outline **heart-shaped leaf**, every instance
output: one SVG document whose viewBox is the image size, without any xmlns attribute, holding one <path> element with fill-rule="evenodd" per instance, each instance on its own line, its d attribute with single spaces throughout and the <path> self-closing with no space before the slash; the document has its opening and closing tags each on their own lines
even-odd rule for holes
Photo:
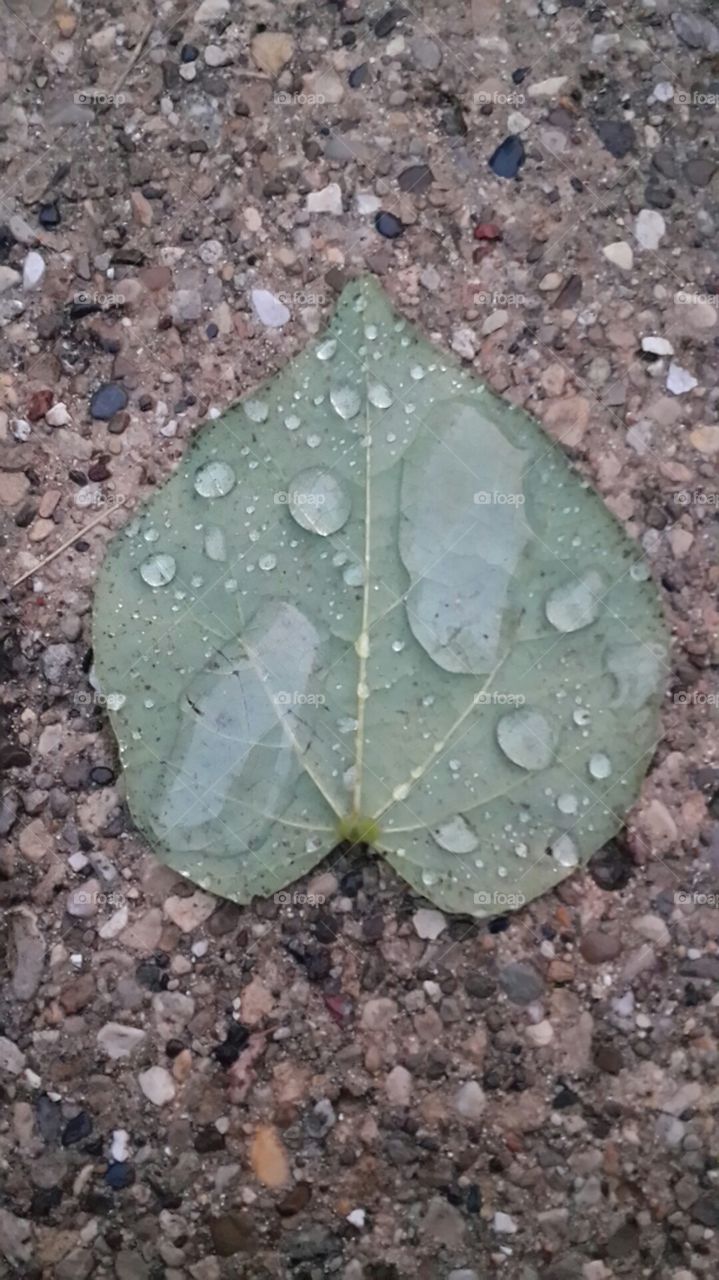
<svg viewBox="0 0 719 1280">
<path fill-rule="evenodd" d="M 534 422 L 499 400 L 398 318 L 377 286 L 365 279 L 347 286 L 328 332 L 273 380 L 200 432 L 176 474 L 113 542 L 98 587 L 95 629 L 96 664 L 120 745 L 131 810 L 165 860 L 202 886 L 241 902 L 276 891 L 308 871 L 342 839 L 371 843 L 416 890 L 446 909 L 485 916 L 518 904 L 555 885 L 613 834 L 637 792 L 654 744 L 666 646 L 658 600 L 643 561 L 618 524 Z"/>
</svg>

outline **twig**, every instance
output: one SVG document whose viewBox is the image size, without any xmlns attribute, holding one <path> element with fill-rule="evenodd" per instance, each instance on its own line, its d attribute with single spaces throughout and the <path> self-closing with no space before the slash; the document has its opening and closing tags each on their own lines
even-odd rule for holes
<svg viewBox="0 0 719 1280">
<path fill-rule="evenodd" d="M 154 25 L 154 19 L 150 19 L 147 23 L 140 36 L 137 44 L 123 70 L 114 85 L 111 91 L 112 95 L 117 94 L 141 56 L 147 41 Z"/>
<path fill-rule="evenodd" d="M 63 552 L 111 514 L 120 509 L 125 503 L 124 497 L 112 506 L 101 512 L 88 523 L 84 528 L 77 531 L 54 550 L 46 555 L 41 561 L 11 584 L 10 589 L 14 589 L 41 570 Z"/>
</svg>

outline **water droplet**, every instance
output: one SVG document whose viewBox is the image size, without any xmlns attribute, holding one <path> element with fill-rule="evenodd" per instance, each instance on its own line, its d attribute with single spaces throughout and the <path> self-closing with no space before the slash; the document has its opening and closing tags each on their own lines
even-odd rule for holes
<svg viewBox="0 0 719 1280">
<path fill-rule="evenodd" d="M 496 732 L 500 748 L 512 762 L 528 770 L 538 770 L 546 767 L 553 761 L 555 745 L 555 732 L 551 725 L 541 713 L 528 708 L 522 708 L 502 717 L 498 722 Z"/>
<path fill-rule="evenodd" d="M 422 870 L 421 878 L 422 882 L 425 887 L 431 887 L 437 884 L 438 875 L 428 869 Z"/>
<path fill-rule="evenodd" d="M 588 571 L 582 578 L 574 580 L 550 592 L 545 605 L 546 618 L 558 630 L 565 633 L 573 632 L 589 625 L 597 618 L 601 605 L 601 593 L 603 589 L 603 580 L 596 571 Z"/>
<path fill-rule="evenodd" d="M 151 544 L 159 540 L 160 534 L 158 530 L 152 526 L 150 526 L 143 531 L 143 538 L 146 542 Z"/>
<path fill-rule="evenodd" d="M 461 815 L 457 815 L 440 824 L 432 830 L 433 839 L 445 850 L 455 853 L 468 853 L 478 848 L 479 840 L 477 834 Z"/>
<path fill-rule="evenodd" d="M 572 714 L 572 717 L 575 724 L 582 727 L 590 723 L 591 719 L 591 713 L 587 708 L 581 707 L 575 709 Z"/>
<path fill-rule="evenodd" d="M 396 786 L 392 792 L 392 799 L 396 801 L 403 801 L 407 796 L 409 794 L 410 788 L 407 782 Z"/>
<path fill-rule="evenodd" d="M 145 560 L 140 566 L 140 575 L 145 582 L 152 587 L 159 587 L 167 585 L 174 578 L 176 571 L 176 561 L 172 555 L 160 553 Z"/>
<path fill-rule="evenodd" d="M 325 536 L 335 533 L 346 523 L 351 511 L 351 499 L 341 481 L 332 473 L 318 467 L 304 469 L 295 477 L 290 487 L 288 510 L 296 522 L 304 529 Z"/>
<path fill-rule="evenodd" d="M 355 650 L 358 656 L 362 658 L 366 658 L 369 656 L 370 648 L 369 636 L 365 630 L 357 638 L 355 645 Z"/>
<path fill-rule="evenodd" d="M 361 397 L 356 389 L 348 385 L 331 388 L 329 395 L 330 402 L 338 415 L 344 420 L 349 420 L 353 418 L 359 413 L 361 406 Z"/>
<path fill-rule="evenodd" d="M 578 853 L 576 845 L 570 836 L 565 833 L 553 842 L 551 846 L 552 855 L 559 865 L 566 868 L 573 867 L 578 864 Z"/>
<path fill-rule="evenodd" d="M 252 421 L 256 423 L 261 423 L 267 420 L 269 410 L 268 405 L 263 401 L 256 399 L 251 399 L 244 402 L 243 409 L 246 416 Z"/>
<path fill-rule="evenodd" d="M 414 365 L 410 371 L 410 377 L 416 381 L 422 380 L 426 375 L 425 369 L 420 365 Z"/>
<path fill-rule="evenodd" d="M 519 858 L 523 859 L 527 857 L 529 852 L 528 847 L 525 843 L 520 842 L 514 846 L 514 852 Z"/>
<path fill-rule="evenodd" d="M 567 815 L 576 814 L 578 807 L 577 797 L 570 793 L 563 793 L 558 796 L 556 803 L 560 812 Z"/>
<path fill-rule="evenodd" d="M 405 645 L 404 641 L 396 640 L 392 642 L 391 647 L 393 651 L 399 653 L 404 649 Z"/>
<path fill-rule="evenodd" d="M 264 571 L 269 571 L 275 568 L 277 563 L 277 558 L 273 553 L 269 553 L 261 556 L 258 561 L 259 568 Z"/>
<path fill-rule="evenodd" d="M 226 546 L 224 531 L 220 528 L 215 526 L 210 526 L 205 530 L 204 539 L 204 552 L 211 561 L 221 562 L 227 559 Z"/>
<path fill-rule="evenodd" d="M 207 498 L 214 498 L 226 496 L 233 488 L 236 482 L 236 476 L 233 469 L 229 464 L 219 461 L 211 461 L 202 466 L 195 474 L 194 483 L 195 491 L 201 496 Z"/>
<path fill-rule="evenodd" d="M 383 384 L 377 383 L 370 385 L 368 392 L 368 399 L 373 406 L 383 409 L 390 407 L 395 399 L 389 389 Z"/>
<path fill-rule="evenodd" d="M 324 361 L 330 360 L 335 354 L 337 347 L 337 339 L 327 339 L 319 345 L 316 351 L 316 355 L 319 360 Z"/>
<path fill-rule="evenodd" d="M 359 563 L 347 565 L 343 572 L 343 579 L 346 584 L 355 587 L 363 585 L 364 581 L 364 570 L 363 565 Z"/>
<path fill-rule="evenodd" d="M 284 419 L 286 428 L 291 431 L 298 429 L 301 424 L 301 419 L 296 415 L 289 415 Z"/>
<path fill-rule="evenodd" d="M 646 562 L 640 560 L 634 563 L 629 570 L 630 577 L 636 581 L 644 581 L 650 578 L 650 571 Z"/>
<path fill-rule="evenodd" d="M 611 761 L 605 753 L 597 752 L 591 756 L 588 765 L 589 772 L 592 777 L 599 780 L 609 777 L 612 771 Z"/>
</svg>

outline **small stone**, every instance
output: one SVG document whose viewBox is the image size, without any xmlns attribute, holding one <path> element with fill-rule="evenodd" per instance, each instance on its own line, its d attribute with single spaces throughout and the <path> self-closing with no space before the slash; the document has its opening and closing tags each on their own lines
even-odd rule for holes
<svg viewBox="0 0 719 1280">
<path fill-rule="evenodd" d="M 459 1115 L 471 1122 L 479 1120 L 483 1113 L 486 1105 L 486 1097 L 481 1087 L 476 1081 L 470 1080 L 461 1086 L 455 1097 L 454 1106 Z"/>
<path fill-rule="evenodd" d="M 355 212 L 360 216 L 366 216 L 375 214 L 379 209 L 380 203 L 379 198 L 370 192 L 356 192 L 354 199 Z"/>
<path fill-rule="evenodd" d="M 328 214 L 338 216 L 343 213 L 342 190 L 338 183 L 330 183 L 320 190 L 311 192 L 306 197 L 306 209 L 309 214 Z"/>
<path fill-rule="evenodd" d="M 114 414 L 125 408 L 128 402 L 127 392 L 117 384 L 110 383 L 102 385 L 93 393 L 90 404 L 90 413 L 93 419 L 107 421 L 112 418 Z"/>
<path fill-rule="evenodd" d="M 545 292 L 550 292 L 556 290 L 561 286 L 563 277 L 559 272 L 549 272 L 541 279 L 538 286 L 540 291 Z"/>
<path fill-rule="evenodd" d="M 397 1014 L 398 1010 L 396 1002 L 388 997 L 377 997 L 367 1001 L 363 1007 L 360 1021 L 362 1027 L 366 1030 L 380 1032 L 386 1031 Z"/>
<path fill-rule="evenodd" d="M 596 120 L 593 124 L 595 131 L 606 149 L 616 158 L 622 158 L 635 148 L 636 136 L 632 124 L 626 121 L 618 121 Z"/>
<path fill-rule="evenodd" d="M 268 1187 L 277 1188 L 286 1184 L 289 1179 L 289 1164 L 285 1150 L 276 1130 L 270 1126 L 261 1126 L 256 1132 L 250 1145 L 250 1160 L 254 1173 L 258 1180 Z"/>
<path fill-rule="evenodd" d="M 146 1098 L 156 1106 L 163 1106 L 170 1102 L 174 1099 L 176 1091 L 173 1077 L 167 1069 L 159 1066 L 154 1066 L 139 1074 L 138 1081 L 141 1089 Z"/>
<path fill-rule="evenodd" d="M 402 235 L 405 229 L 404 225 L 397 216 L 387 211 L 381 211 L 376 215 L 375 222 L 375 226 L 380 235 L 388 239 L 395 239 Z"/>
<path fill-rule="evenodd" d="M 232 62 L 232 54 L 218 45 L 210 44 L 204 49 L 204 60 L 207 66 L 214 68 L 221 67 Z"/>
<path fill-rule="evenodd" d="M 673 361 L 669 367 L 666 383 L 667 390 L 676 395 L 686 394 L 698 386 L 698 380 L 688 371 Z"/>
<path fill-rule="evenodd" d="M 97 1032 L 97 1044 L 99 1049 L 111 1059 L 116 1060 L 128 1057 L 138 1048 L 142 1045 L 146 1037 L 146 1032 L 142 1029 L 115 1022 L 108 1022 Z"/>
<path fill-rule="evenodd" d="M 650 335 L 642 338 L 641 346 L 644 352 L 658 356 L 668 356 L 673 354 L 673 347 L 670 341 L 664 337 Z"/>
<path fill-rule="evenodd" d="M 281 328 L 290 320 L 290 312 L 283 302 L 271 292 L 265 289 L 252 289 L 251 294 L 252 306 L 259 320 L 267 328 Z"/>
<path fill-rule="evenodd" d="M 194 22 L 202 24 L 213 24 L 228 16 L 230 9 L 230 0 L 202 0 L 202 2 L 197 10 L 194 14 Z"/>
<path fill-rule="evenodd" d="M 20 1001 L 26 1001 L 32 998 L 38 989 L 43 971 L 46 947 L 34 913 L 27 907 L 20 905 L 11 917 L 11 966 L 12 978 L 11 989 L 15 998 Z"/>
<path fill-rule="evenodd" d="M 20 285 L 22 278 L 19 272 L 4 265 L 0 265 L 0 295 Z"/>
<path fill-rule="evenodd" d="M 590 930 L 582 935 L 580 942 L 580 951 L 584 959 L 590 964 L 601 964 L 609 962 L 617 957 L 621 951 L 621 941 L 618 935 L 606 933 L 599 930 Z"/>
<path fill-rule="evenodd" d="M 442 913 L 434 909 L 420 908 L 413 916 L 413 924 L 418 937 L 424 940 L 434 941 L 446 928 L 446 920 Z"/>
<path fill-rule="evenodd" d="M 437 70 L 442 63 L 442 54 L 440 46 L 431 39 L 421 36 L 414 36 L 410 42 L 410 52 L 418 66 L 429 71 Z"/>
<path fill-rule="evenodd" d="M 528 1027 L 526 1033 L 527 1039 L 536 1047 L 543 1047 L 551 1043 L 554 1038 L 554 1030 L 551 1023 L 545 1019 Z"/>
<path fill-rule="evenodd" d="M 26 257 L 23 266 L 23 289 L 27 292 L 32 291 L 39 287 L 44 277 L 46 269 L 45 263 L 41 255 L 37 251 L 31 250 Z"/>
<path fill-rule="evenodd" d="M 516 178 L 525 161 L 526 155 L 524 145 L 520 136 L 510 134 L 495 150 L 489 160 L 489 166 L 496 176 L 506 179 L 512 179 Z"/>
<path fill-rule="evenodd" d="M 25 1056 L 15 1043 L 5 1036 L 0 1036 L 0 1072 L 5 1072 L 12 1075 L 17 1075 L 24 1070 L 26 1060 Z"/>
<path fill-rule="evenodd" d="M 221 1258 L 231 1257 L 240 1252 L 254 1253 L 257 1248 L 257 1239 L 255 1229 L 249 1214 L 243 1211 L 231 1211 L 210 1219 L 209 1228 L 212 1241 L 213 1252 Z"/>
<path fill-rule="evenodd" d="M 698 427 L 691 431 L 689 437 L 692 446 L 699 452 L 705 456 L 712 457 L 719 453 L 719 426 L 713 425 L 707 425 Z"/>
<path fill-rule="evenodd" d="M 635 262 L 632 247 L 627 241 L 615 241 L 611 244 L 606 244 L 601 252 L 603 252 L 606 259 L 623 271 L 631 271 Z"/>
<path fill-rule="evenodd" d="M 277 1210 L 281 1217 L 291 1217 L 301 1212 L 310 1203 L 312 1191 L 309 1183 L 299 1182 L 279 1200 L 276 1206 Z"/>
<path fill-rule="evenodd" d="M 518 1227 L 513 1218 L 508 1214 L 501 1212 L 496 1212 L 493 1217 L 492 1226 L 494 1231 L 500 1234 L 514 1234 L 518 1231 Z"/>
<path fill-rule="evenodd" d="M 588 425 L 591 408 L 590 402 L 586 398 L 576 395 L 571 395 L 549 402 L 543 416 L 543 424 L 549 435 L 567 448 L 577 448 L 581 443 Z"/>
<path fill-rule="evenodd" d="M 719 54 L 719 28 L 707 18 L 695 13 L 686 12 L 679 10 L 672 14 L 671 21 L 678 36 L 687 46 L 693 49 L 702 49 L 713 55 Z"/>
<path fill-rule="evenodd" d="M 445 1245 L 451 1250 L 459 1249 L 462 1245 L 466 1229 L 464 1220 L 459 1210 L 449 1203 L 444 1197 L 434 1196 L 429 1202 L 421 1230 L 424 1235 L 441 1244 Z"/>
<path fill-rule="evenodd" d="M 288 33 L 264 31 L 254 36 L 250 45 L 251 56 L 256 66 L 267 75 L 273 78 L 291 61 L 294 51 L 294 40 Z"/>
<path fill-rule="evenodd" d="M 389 1072 L 385 1084 L 386 1093 L 390 1105 L 400 1107 L 410 1106 L 413 1082 L 410 1072 L 403 1066 L 397 1065 Z"/>
<path fill-rule="evenodd" d="M 552 98 L 558 95 L 566 83 L 568 78 L 566 75 L 562 75 L 544 80 L 529 86 L 527 93 L 528 97 L 536 99 L 539 98 Z"/>
<path fill-rule="evenodd" d="M 640 211 L 635 221 L 634 232 L 636 240 L 643 249 L 651 251 L 657 250 L 666 232 L 666 223 L 661 213 L 654 209 L 645 208 Z"/>
<path fill-rule="evenodd" d="M 531 966 L 527 964 L 516 963 L 507 966 L 499 972 L 498 978 L 501 988 L 512 1003 L 523 1006 L 528 1005 L 539 999 L 544 991 L 544 983 L 539 973 Z"/>
<path fill-rule="evenodd" d="M 70 916 L 79 919 L 90 919 L 97 913 L 98 897 L 100 890 L 99 882 L 95 879 L 89 879 L 80 886 L 73 888 L 68 896 L 65 909 Z"/>
<path fill-rule="evenodd" d="M 332 69 L 320 69 L 303 77 L 303 90 L 305 95 L 314 99 L 319 106 L 336 105 L 343 99 L 345 91 L 344 84 L 337 74 Z"/>
<path fill-rule="evenodd" d="M 68 425 L 71 421 L 69 412 L 64 402 L 60 401 L 50 407 L 45 414 L 45 419 L 48 424 L 55 427 L 60 427 Z"/>
<path fill-rule="evenodd" d="M 666 947 L 671 941 L 669 930 L 663 918 L 655 914 L 648 913 L 632 919 L 632 926 L 635 932 L 648 941 L 660 948 Z"/>
<path fill-rule="evenodd" d="M 483 336 L 489 336 L 504 327 L 509 318 L 509 313 L 505 310 L 499 310 L 495 311 L 488 316 L 483 323 L 481 332 Z"/>
<path fill-rule="evenodd" d="M 417 195 L 426 193 L 432 185 L 434 178 L 432 171 L 427 164 L 417 164 L 404 169 L 399 175 L 397 182 L 402 191 L 410 194 Z"/>
</svg>

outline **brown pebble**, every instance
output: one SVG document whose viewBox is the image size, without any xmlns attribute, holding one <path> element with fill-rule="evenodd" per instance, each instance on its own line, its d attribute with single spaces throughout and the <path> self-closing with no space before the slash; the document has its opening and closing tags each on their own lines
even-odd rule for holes
<svg viewBox="0 0 719 1280">
<path fill-rule="evenodd" d="M 75 1014 L 87 1006 L 92 1000 L 96 991 L 96 985 L 94 977 L 91 973 L 81 975 L 62 990 L 58 1000 L 67 1014 Z"/>
<path fill-rule="evenodd" d="M 621 1053 L 618 1049 L 611 1045 L 601 1045 L 597 1049 L 594 1055 L 594 1062 L 598 1069 L 606 1073 L 614 1075 L 618 1074 L 621 1070 L 623 1065 L 623 1061 Z"/>
<path fill-rule="evenodd" d="M 584 959 L 590 964 L 600 964 L 608 962 L 614 959 L 621 953 L 621 943 L 619 937 L 615 934 L 606 933 L 599 930 L 592 930 L 581 936 L 580 951 Z"/>
<path fill-rule="evenodd" d="M 52 406 L 54 398 L 52 390 L 47 389 L 43 389 L 35 392 L 31 395 L 26 408 L 26 416 L 29 421 L 34 422 L 38 421 L 45 416 L 45 415 Z"/>
<path fill-rule="evenodd" d="M 119 411 L 110 419 L 107 425 L 107 430 L 114 435 L 120 435 L 125 431 L 130 421 L 130 414 L 126 411 Z"/>
<path fill-rule="evenodd" d="M 46 491 L 40 502 L 38 510 L 38 515 L 44 519 L 49 519 L 53 514 L 61 497 L 61 491 L 52 489 Z"/>
<path fill-rule="evenodd" d="M 550 962 L 547 972 L 547 977 L 550 982 L 557 983 L 565 983 L 571 981 L 574 976 L 574 970 L 571 964 L 560 959 L 555 959 Z"/>
<path fill-rule="evenodd" d="M 276 1204 L 277 1212 L 283 1217 L 291 1217 L 302 1211 L 309 1204 L 311 1197 L 311 1188 L 308 1183 L 299 1182 Z"/>
</svg>

